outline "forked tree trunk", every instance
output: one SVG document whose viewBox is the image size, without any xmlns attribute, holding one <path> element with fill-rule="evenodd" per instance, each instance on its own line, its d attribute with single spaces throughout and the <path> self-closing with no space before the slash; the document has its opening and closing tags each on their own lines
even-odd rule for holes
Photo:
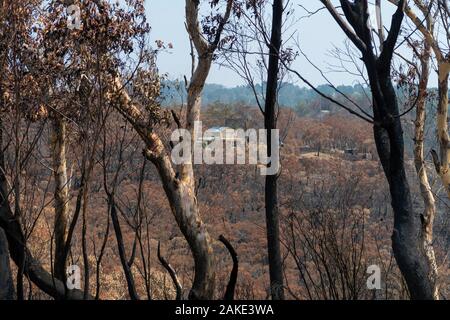
<svg viewBox="0 0 450 320">
<path fill-rule="evenodd" d="M 420 215 L 414 212 L 410 190 L 407 179 L 404 161 L 404 145 L 403 132 L 396 93 L 392 83 L 391 74 L 391 67 L 393 55 L 403 20 L 406 0 L 399 0 L 396 11 L 392 18 L 391 27 L 388 35 L 382 46 L 382 51 L 378 57 L 375 53 L 373 47 L 373 34 L 368 22 L 368 0 L 351 2 L 347 0 L 340 0 L 341 5 L 347 21 L 343 20 L 329 0 L 321 0 L 325 5 L 333 17 L 362 54 L 362 59 L 366 67 L 373 100 L 374 136 L 378 153 L 389 187 L 394 215 L 394 225 L 392 237 L 392 246 L 395 258 L 408 287 L 412 299 L 435 299 L 435 282 L 430 276 L 433 268 L 430 264 L 424 245 L 423 222 Z"/>
<path fill-rule="evenodd" d="M 160 177 L 173 214 L 178 225 L 189 245 L 194 258 L 195 268 L 194 280 L 189 295 L 189 299 L 210 299 L 214 298 L 215 280 L 215 262 L 212 245 L 212 241 L 206 227 L 201 218 L 196 195 L 194 172 L 192 162 L 180 165 L 180 173 L 176 174 L 171 159 L 158 135 L 149 127 L 144 115 L 133 103 L 131 99 L 123 87 L 119 77 L 115 77 L 113 93 L 110 97 L 118 111 L 122 113 L 140 135 L 146 145 L 145 155 L 156 167 Z M 212 44 L 206 41 L 201 31 L 198 19 L 199 13 L 199 1 L 193 0 L 185 0 L 186 27 L 198 55 L 198 64 L 194 69 L 188 88 L 188 98 L 185 130 L 190 131 L 192 136 L 195 121 L 200 120 L 201 100 L 201 94 L 209 72 L 215 51 L 220 41 L 224 25 L 229 20 L 233 1 L 229 0 L 226 7 L 226 11 L 218 26 Z"/>
<path fill-rule="evenodd" d="M 203 222 L 199 214 L 197 199 L 195 195 L 195 183 L 193 177 L 192 165 L 183 165 L 181 174 L 177 175 L 172 164 L 171 159 L 158 135 L 147 126 L 144 115 L 141 112 L 132 102 L 122 85 L 118 77 L 115 82 L 115 94 L 118 95 L 118 100 L 115 106 L 132 124 L 143 140 L 146 146 L 145 155 L 155 166 L 158 172 L 172 212 L 181 231 L 189 245 L 193 255 L 195 266 L 195 270 L 194 281 L 189 296 L 190 299 L 213 299 L 215 280 L 215 266 L 211 239 Z"/>
<path fill-rule="evenodd" d="M 146 144 L 147 148 L 145 152 L 146 157 L 154 164 L 158 171 L 174 217 L 192 252 L 195 266 L 194 280 L 189 295 L 189 299 L 196 300 L 207 300 L 213 298 L 215 287 L 215 262 L 212 245 L 212 241 L 206 227 L 201 218 L 195 191 L 195 179 L 193 169 L 193 165 L 189 163 L 181 165 L 179 176 L 175 172 L 171 160 L 158 136 L 143 125 L 138 124 L 143 120 L 143 116 L 139 109 L 133 105 L 126 92 L 122 89 L 119 110 L 132 122 Z M 194 122 L 200 119 L 201 95 L 212 61 L 212 55 L 205 48 L 198 60 L 198 64 L 192 77 L 188 90 L 187 122 L 186 127 L 192 134 L 194 127 Z M 197 18 L 198 8 L 191 8 L 192 1 L 187 0 L 187 14 L 193 21 L 188 20 L 188 25 L 195 24 Z M 121 86 L 120 81 L 116 79 L 116 89 L 120 90 Z"/>
<path fill-rule="evenodd" d="M 189 245 L 194 258 L 195 270 L 194 280 L 189 295 L 189 299 L 194 300 L 210 300 L 214 297 L 215 283 L 215 260 L 212 245 L 212 240 L 205 225 L 200 217 L 197 199 L 193 190 L 188 181 L 181 180 L 175 186 L 164 184 L 164 188 L 171 204 L 172 211 L 174 214 L 178 225 Z"/>
<path fill-rule="evenodd" d="M 62 281 L 66 281 L 66 264 L 64 252 L 67 236 L 67 227 L 69 211 L 69 191 L 66 160 L 66 123 L 61 117 L 56 117 L 51 120 L 50 147 L 52 158 L 55 183 L 54 196 L 54 210 L 55 214 L 54 223 L 55 254 L 54 265 L 54 273 L 56 278 Z"/>
<path fill-rule="evenodd" d="M 178 208 L 171 209 L 179 212 L 175 215 L 178 216 L 177 222 L 182 232 L 189 244 L 194 257 L 195 267 L 195 273 L 193 285 L 189 294 L 189 299 L 212 299 L 214 295 L 216 270 L 215 265 L 215 259 L 212 245 L 212 241 L 206 227 L 201 218 L 195 190 L 195 178 L 192 164 L 185 164 L 181 166 L 180 184 L 178 186 L 180 194 L 179 199 L 174 199 L 176 204 L 179 200 Z M 188 94 L 187 103 L 187 119 L 186 129 L 190 131 L 193 138 L 194 130 L 194 122 L 200 120 L 201 102 L 201 94 L 211 67 L 212 59 L 212 54 L 206 51 L 199 53 L 198 64 L 191 78 L 191 81 L 187 89 Z M 188 20 L 195 18 L 191 15 L 196 14 L 195 19 L 197 20 L 198 8 L 192 12 L 191 5 L 186 4 L 187 23 L 188 27 L 196 22 Z M 188 0 L 187 3 L 193 2 Z"/>
<path fill-rule="evenodd" d="M 145 155 L 156 167 L 158 171 L 173 214 L 177 223 L 189 246 L 193 255 L 195 266 L 195 271 L 194 280 L 189 295 L 189 299 L 196 300 L 205 300 L 213 298 L 215 286 L 215 265 L 211 239 L 205 225 L 200 217 L 197 199 L 195 193 L 195 183 L 191 174 L 193 169 L 185 166 L 181 169 L 186 172 L 178 178 L 173 170 L 170 158 L 165 152 L 162 142 L 154 134 L 150 133 L 147 135 L 149 138 Z"/>
</svg>

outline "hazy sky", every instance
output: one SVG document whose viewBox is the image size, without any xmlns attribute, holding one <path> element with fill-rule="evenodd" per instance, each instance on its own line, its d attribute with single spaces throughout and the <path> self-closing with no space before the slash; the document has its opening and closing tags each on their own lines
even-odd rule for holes
<svg viewBox="0 0 450 320">
<path fill-rule="evenodd" d="M 152 29 L 151 36 L 152 40 L 162 40 L 167 43 L 171 42 L 175 48 L 168 53 L 161 53 L 158 59 L 158 63 L 161 73 L 168 73 L 171 79 L 180 78 L 190 73 L 190 50 L 188 36 L 184 26 L 184 0 L 147 0 L 147 13 Z M 296 25 L 302 50 L 312 61 L 316 65 L 325 71 L 329 69 L 329 64 L 334 64 L 338 61 L 328 55 L 335 45 L 342 48 L 345 36 L 327 11 L 323 10 L 312 17 L 300 20 Z M 206 82 L 221 84 L 229 87 L 243 84 L 242 80 L 232 71 L 223 67 L 214 66 Z M 303 75 L 315 84 L 322 84 L 326 82 L 317 70 L 303 58 L 299 58 L 294 65 Z M 326 75 L 335 85 L 346 84 L 355 84 L 357 78 L 342 72 L 331 72 Z M 292 0 L 297 17 L 305 16 L 305 11 L 299 7 L 299 3 L 311 10 L 319 8 L 320 4 L 318 0 Z M 387 1 L 383 1 L 385 7 L 383 11 L 384 24 L 389 26 L 391 15 L 396 8 Z M 291 78 L 292 82 L 296 82 L 296 78 Z M 303 86 L 302 82 L 297 84 Z"/>
</svg>

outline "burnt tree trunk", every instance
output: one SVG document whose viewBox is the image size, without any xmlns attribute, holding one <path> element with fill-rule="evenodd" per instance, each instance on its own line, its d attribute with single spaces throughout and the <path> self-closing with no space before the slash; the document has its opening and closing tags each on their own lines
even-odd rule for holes
<svg viewBox="0 0 450 320">
<path fill-rule="evenodd" d="M 392 237 L 392 246 L 395 258 L 402 274 L 405 279 L 412 299 L 434 299 L 434 282 L 432 278 L 432 268 L 427 257 L 427 253 L 423 245 L 424 241 L 423 225 L 424 217 L 414 211 L 404 163 L 404 139 L 397 98 L 391 79 L 391 67 L 393 55 L 403 20 L 406 1 L 400 0 L 396 11 L 392 18 L 391 27 L 388 35 L 382 46 L 382 50 L 379 56 L 374 53 L 372 31 L 368 23 L 368 0 L 356 0 L 352 2 L 345 0 L 339 0 L 347 22 L 343 20 L 329 0 L 321 0 L 333 17 L 362 54 L 362 59 L 366 67 L 373 99 L 374 136 L 378 153 L 389 187 L 394 215 L 394 225 Z"/>
<path fill-rule="evenodd" d="M 391 74 L 392 57 L 395 45 L 403 18 L 403 9 L 399 9 L 393 17 L 393 25 L 380 57 L 376 58 L 370 51 L 363 54 L 363 59 L 368 71 L 373 99 L 374 121 L 375 119 L 374 134 L 377 149 L 383 169 L 389 185 L 392 206 L 394 214 L 394 225 L 392 237 L 392 246 L 395 258 L 408 287 L 412 299 L 434 299 L 434 281 L 429 277 L 432 273 L 432 267 L 429 263 L 427 253 L 423 245 L 424 234 L 422 230 L 423 216 L 414 211 L 404 163 L 404 143 L 403 132 L 396 93 L 392 83 Z"/>
<path fill-rule="evenodd" d="M 131 266 L 128 262 L 127 258 L 124 244 L 123 235 L 118 217 L 117 210 L 113 194 L 108 194 L 108 204 L 111 216 L 111 218 L 116 237 L 119 254 L 120 259 L 124 273 L 127 284 L 128 292 L 131 300 L 139 300 L 139 296 L 137 292 Z"/>
<path fill-rule="evenodd" d="M 8 244 L 7 239 L 3 230 L 0 225 L 0 300 L 10 300 L 14 299 L 14 288 L 10 266 Z M 4 170 L 4 165 L 2 149 L 3 147 L 2 122 L 0 118 L 0 182 L 0 186 L 2 190 L 6 186 L 2 170 Z M 2 191 L 0 194 L 0 211 L 3 204 L 8 200 L 3 198 L 4 193 Z"/>
<path fill-rule="evenodd" d="M 233 261 L 233 266 L 232 270 L 230 274 L 229 280 L 223 300 L 227 300 L 229 301 L 234 300 L 235 291 L 236 287 L 237 280 L 239 268 L 239 261 L 237 253 L 234 248 L 228 240 L 222 235 L 219 237 L 219 241 L 223 243 L 228 250 L 230 254 Z"/>
<path fill-rule="evenodd" d="M 14 288 L 10 266 L 8 244 L 4 231 L 0 227 L 0 300 L 14 300 Z"/>
<path fill-rule="evenodd" d="M 277 185 L 278 173 L 266 176 L 265 185 L 265 200 L 266 220 L 270 281 L 270 287 L 271 295 L 273 300 L 284 300 L 283 275 L 280 245 L 279 217 L 277 193 Z M 283 0 L 274 0 L 273 6 L 272 27 L 270 46 L 267 84 L 266 89 L 266 97 L 264 114 L 265 128 L 267 131 L 267 155 L 269 159 L 272 155 L 271 153 L 272 147 L 272 130 L 277 128 L 277 97 L 279 70 L 279 57 L 282 41 L 282 32 Z"/>
</svg>

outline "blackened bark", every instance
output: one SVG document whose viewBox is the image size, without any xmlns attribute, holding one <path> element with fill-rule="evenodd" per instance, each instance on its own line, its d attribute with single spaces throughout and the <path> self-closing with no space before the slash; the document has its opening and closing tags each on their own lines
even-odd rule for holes
<svg viewBox="0 0 450 320">
<path fill-rule="evenodd" d="M 366 67 L 372 94 L 374 121 L 374 135 L 377 149 L 382 166 L 389 185 L 392 206 L 394 214 L 394 225 L 392 237 L 392 246 L 395 258 L 402 274 L 405 279 L 412 299 L 434 299 L 434 282 L 432 278 L 432 269 L 427 258 L 427 252 L 423 245 L 424 235 L 420 214 L 414 212 L 404 164 L 404 144 L 403 133 L 396 94 L 392 83 L 391 74 L 392 58 L 403 20 L 406 1 L 402 0 L 398 1 L 398 8 L 393 16 L 389 33 L 383 44 L 383 49 L 378 58 L 374 52 L 372 33 L 368 25 L 368 2 L 356 0 L 352 2 L 348 0 L 340 0 L 343 11 L 347 20 L 352 26 L 352 31 L 336 12 L 334 7 L 329 0 L 321 0 L 341 27 L 362 53 L 362 58 Z"/>
<path fill-rule="evenodd" d="M 414 211 L 404 163 L 404 139 L 397 98 L 391 79 L 391 63 L 394 45 L 387 43 L 380 57 L 376 58 L 370 52 L 362 56 L 368 71 L 373 98 L 374 118 L 375 118 L 374 135 L 377 149 L 383 169 L 389 185 L 392 206 L 394 214 L 394 225 L 392 237 L 392 248 L 398 265 L 406 281 L 412 299 L 434 299 L 434 286 L 429 277 L 431 271 L 423 244 L 423 236 L 420 215 Z M 393 19 L 401 19 L 404 15 L 397 12 Z"/>
<path fill-rule="evenodd" d="M 120 259 L 127 283 L 127 286 L 130 297 L 133 300 L 139 300 L 139 297 L 136 288 L 134 279 L 130 265 L 128 263 L 123 239 L 123 235 L 121 230 L 120 223 L 118 218 L 117 211 L 113 195 L 108 195 L 108 204 L 110 207 L 111 218 L 113 225 L 116 237 Z"/>
<path fill-rule="evenodd" d="M 277 192 L 277 185 L 278 173 L 275 174 L 266 176 L 265 187 L 265 196 L 266 218 L 268 248 L 269 266 L 271 295 L 273 300 L 284 300 L 283 275 L 279 235 L 279 218 Z M 267 131 L 267 157 L 271 158 L 272 142 L 272 130 L 277 128 L 276 108 L 279 71 L 279 55 L 281 47 L 282 39 L 283 0 L 274 0 L 273 6 L 272 25 L 269 59 L 268 74 L 266 92 L 266 97 L 264 114 L 265 128 Z"/>
<path fill-rule="evenodd" d="M 163 266 L 168 272 L 174 284 L 176 291 L 176 300 L 182 300 L 182 287 L 175 270 L 170 264 L 161 254 L 160 246 L 160 242 L 158 242 L 157 255 L 160 262 Z"/>
<path fill-rule="evenodd" d="M 228 250 L 232 258 L 233 262 L 233 266 L 232 271 L 231 271 L 229 280 L 223 300 L 234 300 L 235 289 L 237 281 L 239 266 L 238 256 L 235 250 L 229 241 L 222 235 L 219 237 L 219 241 L 223 243 Z"/>
<path fill-rule="evenodd" d="M 10 266 L 9 261 L 9 255 L 8 244 L 7 239 L 4 232 L 0 226 L 0 300 L 10 300 L 14 299 L 14 288 Z M 4 177 L 1 171 L 2 171 L 4 167 L 3 154 L 2 150 L 3 146 L 2 123 L 0 118 L 0 182 L 1 186 L 0 187 L 1 191 L 6 186 Z M 4 198 L 3 191 L 0 194 L 0 208 L 6 200 Z"/>
<path fill-rule="evenodd" d="M 4 231 L 0 227 L 0 300 L 14 300 L 14 288 L 10 266 L 8 246 L 7 240 Z"/>
<path fill-rule="evenodd" d="M 422 229 L 420 215 L 414 212 L 412 204 L 411 196 L 404 165 L 404 151 L 403 132 L 399 117 L 386 126 L 374 126 L 374 134 L 378 152 L 389 185 L 391 197 L 391 202 L 394 214 L 394 227 L 392 237 L 392 248 L 398 265 L 406 281 L 412 299 L 434 299 L 434 287 L 429 278 L 431 270 L 427 262 L 426 253 L 422 244 Z M 396 97 L 388 93 L 385 107 L 392 110 L 398 109 Z"/>
</svg>

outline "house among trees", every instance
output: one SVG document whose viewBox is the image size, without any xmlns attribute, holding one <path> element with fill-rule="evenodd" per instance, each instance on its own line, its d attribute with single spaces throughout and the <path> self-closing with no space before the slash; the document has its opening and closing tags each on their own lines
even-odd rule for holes
<svg viewBox="0 0 450 320">
<path fill-rule="evenodd" d="M 234 146 L 236 146 L 237 142 L 235 141 L 243 139 L 241 137 L 237 137 L 235 129 L 227 127 L 215 127 L 208 129 L 203 135 L 203 136 L 198 138 L 197 141 L 202 141 L 203 148 L 204 147 L 205 147 L 214 141 L 218 139 L 224 141 L 222 142 L 230 141 L 234 141 Z"/>
</svg>

